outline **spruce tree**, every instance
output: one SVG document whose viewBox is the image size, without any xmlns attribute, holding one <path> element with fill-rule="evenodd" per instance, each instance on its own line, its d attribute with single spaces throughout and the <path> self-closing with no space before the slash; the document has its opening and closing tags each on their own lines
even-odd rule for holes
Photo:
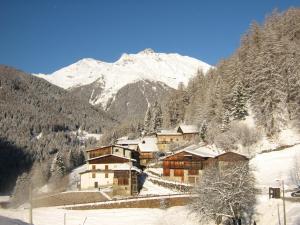
<svg viewBox="0 0 300 225">
<path fill-rule="evenodd" d="M 232 111 L 231 113 L 234 120 L 243 120 L 248 114 L 246 107 L 247 101 L 246 92 L 241 82 L 239 81 L 238 81 L 235 86 L 233 91 L 232 98 L 232 102 L 233 106 Z"/>
<path fill-rule="evenodd" d="M 157 132 L 160 127 L 161 129 L 163 122 L 163 120 L 161 107 L 158 103 L 157 100 L 154 104 L 152 111 L 151 126 L 151 132 Z"/>
<path fill-rule="evenodd" d="M 221 126 L 220 128 L 221 132 L 224 132 L 228 130 L 229 128 L 230 118 L 229 111 L 227 110 L 225 110 L 224 114 L 223 114 Z"/>
<path fill-rule="evenodd" d="M 203 140 L 201 141 L 205 141 L 207 133 L 207 124 L 206 120 L 204 120 L 201 125 L 199 134 L 201 139 Z"/>
<path fill-rule="evenodd" d="M 144 122 L 144 132 L 145 134 L 149 134 L 150 133 L 151 125 L 151 120 L 152 116 L 151 109 L 151 105 L 148 105 L 148 107 L 145 115 Z"/>
</svg>

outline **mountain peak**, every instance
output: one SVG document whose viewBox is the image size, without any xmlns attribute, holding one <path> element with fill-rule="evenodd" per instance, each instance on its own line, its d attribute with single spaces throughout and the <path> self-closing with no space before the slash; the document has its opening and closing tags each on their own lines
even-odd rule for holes
<svg viewBox="0 0 300 225">
<path fill-rule="evenodd" d="M 152 54 L 156 52 L 154 50 L 150 48 L 148 48 L 144 49 L 144 50 L 139 52 L 138 54 L 139 54 L 147 55 Z"/>
<path fill-rule="evenodd" d="M 211 66 L 197 59 L 172 53 L 173 54 L 156 53 L 151 49 L 148 48 L 136 54 L 128 54 L 124 53 L 119 60 L 113 63 L 102 62 L 94 59 L 88 58 L 83 59 L 74 64 L 63 68 L 50 75 L 46 75 L 38 74 L 38 76 L 47 80 L 56 85 L 66 89 L 70 89 L 91 84 L 97 81 L 97 86 L 101 87 L 101 92 L 96 90 L 92 93 L 93 104 L 100 104 L 106 108 L 106 104 L 114 97 L 121 88 L 128 84 L 134 83 L 141 80 L 158 81 L 163 83 L 172 88 L 177 88 L 179 83 L 187 84 L 190 78 L 194 77 L 198 69 L 202 69 L 205 74 L 211 67 Z"/>
</svg>

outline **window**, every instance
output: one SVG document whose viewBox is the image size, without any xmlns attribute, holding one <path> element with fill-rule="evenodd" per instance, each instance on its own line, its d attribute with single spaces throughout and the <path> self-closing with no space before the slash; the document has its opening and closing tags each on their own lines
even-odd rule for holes
<svg viewBox="0 0 300 225">
<path fill-rule="evenodd" d="M 94 182 L 94 187 L 97 188 L 98 188 L 98 182 Z"/>
<path fill-rule="evenodd" d="M 96 169 L 96 165 L 92 165 L 92 170 L 95 170 Z"/>
<path fill-rule="evenodd" d="M 118 185 L 128 185 L 129 183 L 128 178 L 118 178 Z"/>
<path fill-rule="evenodd" d="M 181 169 L 174 169 L 174 176 L 184 176 L 184 171 Z"/>
<path fill-rule="evenodd" d="M 96 178 L 96 174 L 94 173 L 92 173 L 92 178 Z"/>
<path fill-rule="evenodd" d="M 173 142 L 173 138 L 171 138 L 170 141 Z"/>
<path fill-rule="evenodd" d="M 107 165 L 105 165 L 105 170 L 108 170 L 109 168 L 109 166 Z"/>
<path fill-rule="evenodd" d="M 108 178 L 108 173 L 105 173 L 105 178 Z"/>
</svg>

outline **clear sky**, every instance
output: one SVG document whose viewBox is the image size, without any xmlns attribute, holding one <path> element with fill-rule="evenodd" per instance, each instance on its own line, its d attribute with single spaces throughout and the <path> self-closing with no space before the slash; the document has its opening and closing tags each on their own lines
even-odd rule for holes
<svg viewBox="0 0 300 225">
<path fill-rule="evenodd" d="M 50 73 L 62 67 L 73 63 L 82 58 L 89 57 L 104 61 L 112 62 L 118 59 L 122 53 L 136 53 L 146 48 L 151 48 L 157 52 L 175 52 L 197 58 L 210 64 L 215 65 L 220 59 L 225 58 L 232 54 L 239 45 L 241 36 L 247 31 L 251 22 L 255 21 L 262 22 L 267 14 L 276 8 L 281 11 L 293 6 L 300 7 L 300 0 L 284 0 L 280 1 L 260 0 L 250 0 L 246 1 L 240 0 L 209 0 L 205 1 L 197 0 L 53 0 L 0 0 L 0 64 L 10 65 L 28 72 L 39 73 Z"/>
</svg>

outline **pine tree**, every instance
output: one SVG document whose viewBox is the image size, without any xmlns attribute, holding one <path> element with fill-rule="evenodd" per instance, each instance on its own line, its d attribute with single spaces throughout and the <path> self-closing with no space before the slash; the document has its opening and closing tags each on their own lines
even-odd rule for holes
<svg viewBox="0 0 300 225">
<path fill-rule="evenodd" d="M 154 104 L 152 111 L 151 126 L 151 132 L 157 132 L 160 127 L 161 129 L 163 122 L 163 120 L 161 107 L 158 103 L 157 100 Z"/>
<path fill-rule="evenodd" d="M 226 110 L 223 115 L 222 120 L 221 126 L 220 128 L 221 132 L 224 132 L 228 130 L 229 128 L 230 119 L 230 115 L 228 110 Z"/>
<path fill-rule="evenodd" d="M 246 107 L 247 101 L 246 92 L 241 82 L 239 81 L 238 81 L 235 86 L 233 91 L 232 98 L 232 102 L 233 106 L 232 111 L 231 113 L 234 120 L 243 120 L 248 114 Z"/>
<path fill-rule="evenodd" d="M 203 140 L 201 141 L 205 141 L 207 133 L 207 124 L 206 120 L 204 120 L 201 125 L 199 134 L 201 139 Z"/>
<path fill-rule="evenodd" d="M 148 107 L 145 115 L 144 124 L 144 132 L 145 134 L 149 134 L 150 133 L 152 116 L 151 109 L 151 105 L 148 105 Z"/>
</svg>

